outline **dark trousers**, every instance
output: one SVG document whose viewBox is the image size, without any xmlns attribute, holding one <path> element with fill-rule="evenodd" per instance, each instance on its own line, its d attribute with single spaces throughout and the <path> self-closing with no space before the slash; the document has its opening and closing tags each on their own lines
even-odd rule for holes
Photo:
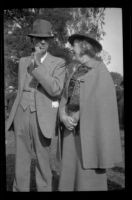
<svg viewBox="0 0 132 200">
<path fill-rule="evenodd" d="M 62 156 L 62 166 L 59 184 L 59 191 L 103 191 L 107 190 L 107 179 L 105 171 L 105 169 L 84 169 L 82 165 L 82 160 L 81 149 L 80 138 L 79 134 L 75 135 L 72 131 L 65 130 L 63 139 Z"/>
<path fill-rule="evenodd" d="M 16 142 L 16 154 L 15 173 L 15 177 L 13 187 L 13 191 L 27 191 L 27 193 L 30 189 L 30 173 L 31 161 L 34 155 L 36 157 L 37 161 L 35 172 L 36 183 L 37 187 L 37 191 L 51 191 L 51 177 L 52 179 L 51 172 L 49 155 L 50 151 L 50 147 L 51 139 L 48 139 L 43 136 L 41 131 L 39 128 L 36 115 L 36 112 L 31 112 L 29 108 L 29 107 L 24 111 L 20 104 L 19 106 L 16 113 L 14 121 L 14 125 Z"/>
</svg>

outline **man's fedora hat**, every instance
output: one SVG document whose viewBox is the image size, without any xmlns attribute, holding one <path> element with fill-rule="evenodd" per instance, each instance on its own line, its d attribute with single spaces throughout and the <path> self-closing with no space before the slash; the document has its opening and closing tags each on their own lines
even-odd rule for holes
<svg viewBox="0 0 132 200">
<path fill-rule="evenodd" d="M 32 32 L 29 34 L 27 35 L 30 37 L 43 37 L 41 38 L 45 37 L 52 38 L 54 37 L 54 35 L 52 31 L 52 26 L 50 22 L 46 20 L 40 19 L 38 19 L 34 21 L 33 26 Z"/>
<path fill-rule="evenodd" d="M 91 45 L 97 49 L 97 52 L 100 52 L 102 50 L 102 46 L 95 38 L 91 33 L 91 35 L 89 34 L 85 35 L 87 34 L 83 34 L 78 33 L 71 35 L 68 39 L 69 43 L 73 46 L 75 40 L 78 40 L 83 41 L 84 40 L 91 44 Z"/>
</svg>

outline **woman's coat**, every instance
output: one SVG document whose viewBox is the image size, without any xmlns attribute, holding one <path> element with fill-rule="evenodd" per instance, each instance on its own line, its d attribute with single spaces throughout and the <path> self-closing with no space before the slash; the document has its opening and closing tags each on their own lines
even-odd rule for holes
<svg viewBox="0 0 132 200">
<path fill-rule="evenodd" d="M 109 168 L 113 167 L 117 163 L 122 162 L 121 140 L 120 137 L 119 123 L 116 97 L 115 88 L 112 78 L 106 67 L 102 62 L 93 60 L 89 62 L 89 67 L 93 68 L 86 74 L 80 78 L 80 136 L 82 153 L 83 167 L 87 169 L 88 168 Z M 70 71 L 69 78 L 67 81 L 65 89 L 64 94 L 60 103 L 60 108 L 66 105 L 67 100 L 67 96 L 68 90 L 69 80 L 72 75 Z"/>
</svg>

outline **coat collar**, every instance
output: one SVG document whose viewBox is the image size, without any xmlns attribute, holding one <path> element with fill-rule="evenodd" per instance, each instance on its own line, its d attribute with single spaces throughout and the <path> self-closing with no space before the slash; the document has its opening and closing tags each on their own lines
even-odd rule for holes
<svg viewBox="0 0 132 200">
<path fill-rule="evenodd" d="M 91 68 L 95 68 L 99 63 L 100 61 L 93 58 L 91 58 L 86 65 Z"/>
<path fill-rule="evenodd" d="M 79 79 L 81 83 L 85 82 L 87 79 L 90 73 L 94 71 L 95 71 L 98 66 L 100 62 L 99 60 L 92 59 L 91 58 L 87 64 L 88 67 L 92 68 L 91 72 L 86 73 L 86 74 L 79 78 L 78 81 Z M 68 67 L 68 72 L 67 79 L 68 77 L 66 85 L 67 90 L 66 88 L 67 92 L 68 91 L 68 87 L 70 82 L 70 80 L 72 77 L 74 73 L 74 66 L 77 65 L 76 67 L 77 69 L 79 64 L 80 66 L 80 63 L 76 61 L 73 61 Z"/>
</svg>

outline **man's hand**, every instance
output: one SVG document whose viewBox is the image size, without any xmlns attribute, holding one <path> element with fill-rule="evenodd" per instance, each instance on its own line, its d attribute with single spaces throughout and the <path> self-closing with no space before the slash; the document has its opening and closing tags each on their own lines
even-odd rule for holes
<svg viewBox="0 0 132 200">
<path fill-rule="evenodd" d="M 40 65 L 40 53 L 41 52 L 37 51 L 31 55 L 31 63 L 28 67 L 27 70 L 30 75 L 34 69 Z"/>
<path fill-rule="evenodd" d="M 36 66 L 40 65 L 41 61 L 40 62 L 42 55 L 40 50 L 39 50 L 35 52 L 34 55 L 34 63 Z"/>
</svg>

